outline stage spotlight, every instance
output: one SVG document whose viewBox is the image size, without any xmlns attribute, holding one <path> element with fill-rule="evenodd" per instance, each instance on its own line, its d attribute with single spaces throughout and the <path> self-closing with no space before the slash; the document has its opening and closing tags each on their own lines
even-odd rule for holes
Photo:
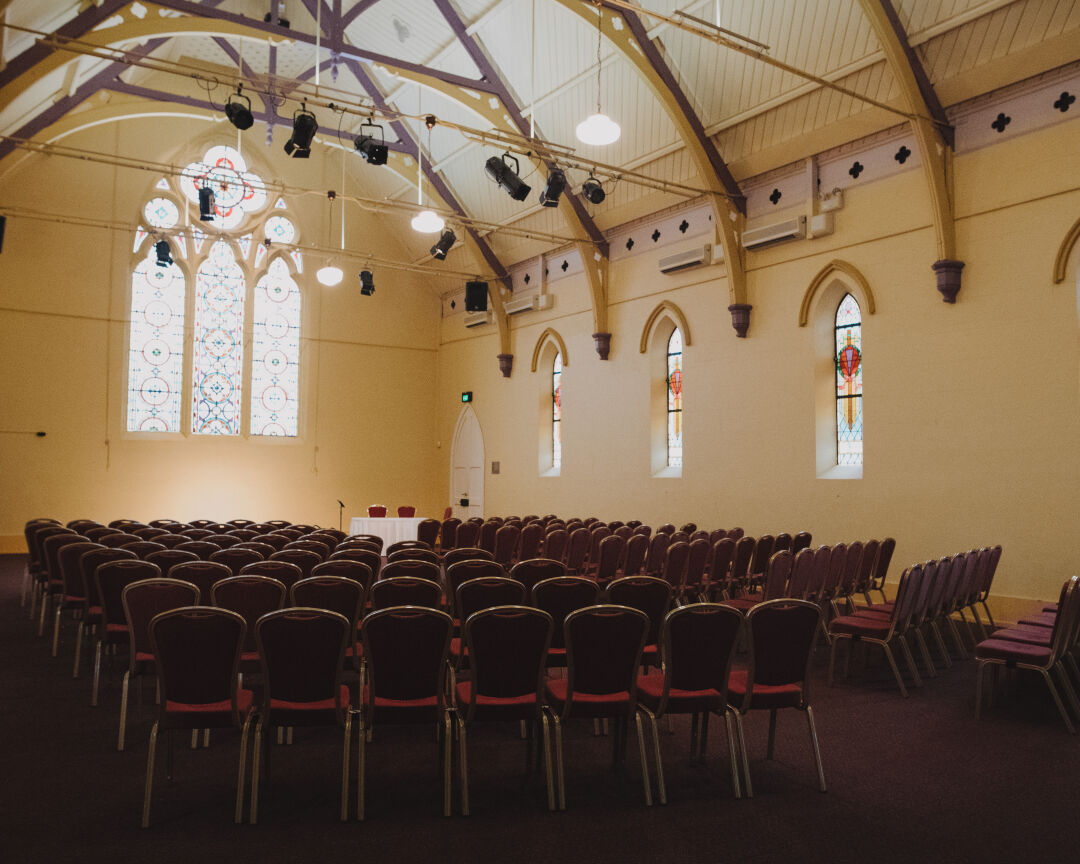
<svg viewBox="0 0 1080 864">
<path fill-rule="evenodd" d="M 451 229 L 447 229 L 441 236 L 439 240 L 430 248 L 430 253 L 436 260 L 445 260 L 448 252 L 456 240 L 456 236 Z"/>
<path fill-rule="evenodd" d="M 375 290 L 373 280 L 373 273 L 369 270 L 362 270 L 359 275 L 361 282 L 361 294 L 364 296 L 370 296 L 374 294 Z"/>
<path fill-rule="evenodd" d="M 368 121 L 361 124 L 361 130 L 354 140 L 354 147 L 368 163 L 375 166 L 386 165 L 388 156 L 388 147 L 385 145 L 383 127 Z M 375 130 L 378 130 L 378 140 L 375 136 Z"/>
<path fill-rule="evenodd" d="M 318 129 L 318 124 L 314 114 L 307 111 L 305 102 L 301 109 L 294 113 L 292 135 L 284 146 L 286 154 L 295 158 L 309 158 L 311 151 L 311 144 Z"/>
<path fill-rule="evenodd" d="M 203 186 L 198 189 L 199 201 L 199 217 L 201 221 L 213 221 L 215 212 L 215 197 L 212 189 L 208 186 Z"/>
<path fill-rule="evenodd" d="M 545 187 L 540 194 L 539 200 L 540 206 L 551 207 L 556 207 L 563 192 L 566 186 L 566 177 L 563 171 L 557 168 L 551 170 L 547 178 L 547 182 Z"/>
<path fill-rule="evenodd" d="M 605 200 L 606 194 L 600 182 L 593 176 L 591 175 L 584 183 L 581 190 L 584 197 L 592 204 L 600 204 Z"/>
<path fill-rule="evenodd" d="M 525 201 L 532 189 L 520 179 L 519 172 L 519 165 L 518 160 L 507 152 L 501 158 L 492 156 L 486 160 L 485 169 L 488 175 L 516 201 Z M 513 169 L 509 164 L 509 160 L 514 162 Z"/>
<path fill-rule="evenodd" d="M 246 130 L 254 124 L 254 118 L 251 109 L 250 99 L 241 93 L 242 85 L 238 85 L 236 94 L 229 97 L 224 109 L 228 119 L 237 129 Z"/>
<path fill-rule="evenodd" d="M 171 254 L 171 249 L 167 240 L 163 239 L 155 243 L 156 261 L 157 266 L 162 267 L 166 267 L 174 263 Z"/>
</svg>

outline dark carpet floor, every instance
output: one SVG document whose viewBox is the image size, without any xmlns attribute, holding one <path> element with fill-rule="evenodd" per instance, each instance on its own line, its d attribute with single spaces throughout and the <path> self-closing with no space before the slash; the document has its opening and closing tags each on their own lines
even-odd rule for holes
<svg viewBox="0 0 1080 864">
<path fill-rule="evenodd" d="M 366 861 L 421 862 L 535 861 L 604 862 L 934 861 L 941 862 L 1073 862 L 1080 859 L 1073 836 L 1080 809 L 1080 740 L 1067 734 L 1039 680 L 1020 680 L 977 725 L 973 718 L 975 661 L 960 662 L 901 699 L 880 656 L 872 650 L 865 668 L 856 658 L 851 678 L 830 689 L 825 684 L 826 650 L 816 657 L 813 695 L 829 792 L 818 792 L 804 716 L 793 711 L 780 714 L 775 762 L 764 760 L 767 714 L 752 714 L 747 722 L 755 798 L 732 799 L 722 723 L 712 721 L 708 765 L 692 764 L 688 758 L 689 723 L 676 720 L 674 735 L 661 734 L 669 804 L 645 808 L 632 736 L 624 774 L 610 769 L 610 739 L 593 738 L 589 722 L 571 723 L 566 735 L 567 811 L 548 813 L 541 774 L 527 775 L 516 726 L 483 725 L 470 735 L 471 817 L 453 816 L 442 818 L 434 736 L 428 729 L 382 729 L 369 749 L 367 822 L 338 822 L 340 736 L 332 730 L 298 730 L 293 747 L 274 748 L 273 777 L 260 799 L 260 824 L 237 826 L 231 821 L 239 734 L 218 731 L 209 750 L 190 751 L 178 740 L 174 780 L 166 781 L 161 746 L 150 830 L 139 829 L 148 730 L 153 714 L 151 686 L 140 716 L 133 707 L 126 752 L 115 751 L 122 666 L 105 678 L 100 708 L 89 707 L 90 675 L 72 680 L 74 626 L 66 626 L 58 659 L 50 659 L 48 638 L 39 639 L 18 602 L 23 558 L 0 556 L 0 743 L 0 843 L 5 861 L 21 862 Z"/>
</svg>

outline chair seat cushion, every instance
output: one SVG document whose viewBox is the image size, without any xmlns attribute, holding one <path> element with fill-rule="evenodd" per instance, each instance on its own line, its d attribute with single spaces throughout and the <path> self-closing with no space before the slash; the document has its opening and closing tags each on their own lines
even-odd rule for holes
<svg viewBox="0 0 1080 864">
<path fill-rule="evenodd" d="M 727 600 L 725 604 L 744 612 L 752 608 L 762 602 L 762 597 L 755 595 L 742 596 Z"/>
<path fill-rule="evenodd" d="M 993 639 L 1028 643 L 1045 647 L 1050 647 L 1052 631 L 1046 628 L 1036 627 L 1019 627 L 1015 628 L 998 630 L 993 633 Z"/>
<path fill-rule="evenodd" d="M 802 703 L 802 683 L 795 683 L 780 685 L 764 685 L 756 682 L 753 686 L 750 709 L 800 707 Z M 729 702 L 737 707 L 743 704 L 748 685 L 746 669 L 733 669 L 729 679 Z"/>
<path fill-rule="evenodd" d="M 271 712 L 279 711 L 300 712 L 314 712 L 335 710 L 336 706 L 334 697 L 330 697 L 321 700 L 298 702 L 271 698 L 269 705 Z M 347 708 L 350 703 L 350 695 L 347 685 L 340 685 L 339 697 L 341 708 Z"/>
<path fill-rule="evenodd" d="M 183 703 L 167 700 L 165 704 L 167 725 L 183 728 L 207 728 L 233 725 L 231 700 L 227 699 L 211 703 Z M 253 702 L 253 692 L 242 688 L 237 691 L 237 712 L 242 717 L 251 710 Z"/>
<path fill-rule="evenodd" d="M 438 719 L 441 702 L 437 694 L 420 698 L 403 700 L 375 696 L 372 700 L 369 688 L 365 694 L 364 704 L 372 706 L 373 720 L 391 723 L 429 722 Z"/>
<path fill-rule="evenodd" d="M 477 694 L 474 715 L 474 719 L 508 719 L 532 719 L 538 715 L 541 703 L 537 699 L 537 695 L 534 691 L 522 695 L 505 697 Z M 472 694 L 472 681 L 460 681 L 456 688 L 458 704 L 463 716 L 468 711 Z"/>
<path fill-rule="evenodd" d="M 888 601 L 890 602 L 875 603 L 857 607 L 857 612 L 862 612 L 866 611 L 890 614 L 895 606 L 894 602 Z"/>
<path fill-rule="evenodd" d="M 885 638 L 891 629 L 891 617 L 885 618 L 875 615 L 852 615 L 834 618 L 829 625 L 829 634 L 850 635 L 855 635 L 872 638 Z"/>
<path fill-rule="evenodd" d="M 1051 654 L 1049 647 L 1024 642 L 1020 642 L 1003 639 L 990 638 L 979 643 L 976 647 L 976 658 L 999 660 L 1006 662 L 1012 661 L 1035 665 L 1044 665 L 1049 662 Z"/>
<path fill-rule="evenodd" d="M 1033 616 L 1029 618 L 1021 619 L 1018 623 L 1022 625 L 1046 627 L 1051 628 L 1054 626 L 1057 617 L 1056 613 L 1046 613 L 1038 616 Z"/>
<path fill-rule="evenodd" d="M 724 707 L 720 693 L 714 688 L 698 690 L 687 690 L 670 688 L 665 713 L 674 714 L 697 713 L 719 709 Z M 659 708 L 663 689 L 664 674 L 659 671 L 652 671 L 637 678 L 637 696 L 639 702 L 655 714 Z"/>
<path fill-rule="evenodd" d="M 1052 604 L 1046 605 L 1042 607 L 1042 612 L 1047 613 L 1056 613 L 1058 610 L 1058 604 Z"/>
<path fill-rule="evenodd" d="M 632 708 L 629 692 L 624 690 L 606 694 L 594 694 L 575 691 L 569 697 L 571 715 L 581 717 L 609 717 L 627 714 Z M 550 679 L 546 686 L 546 697 L 548 702 L 558 714 L 564 715 L 568 700 L 568 678 Z"/>
</svg>

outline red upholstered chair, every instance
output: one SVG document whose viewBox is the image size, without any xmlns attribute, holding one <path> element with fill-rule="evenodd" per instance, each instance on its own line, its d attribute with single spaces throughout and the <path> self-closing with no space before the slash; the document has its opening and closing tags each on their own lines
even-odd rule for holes
<svg viewBox="0 0 1080 864">
<path fill-rule="evenodd" d="M 431 518 L 425 518 L 417 525 L 417 539 L 427 544 L 429 548 L 434 549 L 437 543 L 439 534 L 440 524 L 438 520 Z"/>
<path fill-rule="evenodd" d="M 359 550 L 372 551 L 381 556 L 383 550 L 383 543 L 381 538 L 374 538 L 370 537 L 364 537 L 348 538 L 337 545 L 331 557 L 339 553 Z"/>
<path fill-rule="evenodd" d="M 373 549 L 357 546 L 346 548 L 339 547 L 327 560 L 332 561 L 343 560 L 359 562 L 364 564 L 371 570 L 373 579 L 377 580 L 382 567 L 383 561 L 381 554 Z"/>
<path fill-rule="evenodd" d="M 811 532 L 801 531 L 794 536 L 791 549 L 796 556 L 800 550 L 810 548 L 812 544 L 812 537 Z"/>
<path fill-rule="evenodd" d="M 461 525 L 461 520 L 451 516 L 451 509 L 448 507 L 446 513 L 440 527 L 440 537 L 439 541 L 440 549 L 444 551 L 452 549 L 459 545 L 456 541 L 456 536 L 457 528 Z"/>
<path fill-rule="evenodd" d="M 200 598 L 199 589 L 192 583 L 170 578 L 150 578 L 125 585 L 121 597 L 129 636 L 128 668 L 123 675 L 122 686 L 117 751 L 124 751 L 128 709 L 129 687 L 132 678 L 139 678 L 141 683 L 141 676 L 157 674 L 150 634 L 150 623 L 158 614 L 182 607 L 198 605 Z"/>
<path fill-rule="evenodd" d="M 543 707 L 546 660 L 552 629 L 552 619 L 546 612 L 521 605 L 503 605 L 486 608 L 469 615 L 465 622 L 464 633 L 471 670 L 469 680 L 457 682 L 453 690 L 455 711 L 459 727 L 459 763 L 461 779 L 461 807 L 463 815 L 470 815 L 467 759 L 467 729 L 478 721 L 522 721 L 529 724 L 528 728 L 542 733 L 549 810 L 555 809 L 548 719 Z M 535 735 L 529 734 L 528 741 L 531 748 Z"/>
<path fill-rule="evenodd" d="M 274 533 L 265 533 L 254 536 L 250 542 L 258 542 L 270 546 L 276 551 L 280 551 L 291 540 L 283 535 Z"/>
<path fill-rule="evenodd" d="M 590 540 L 590 533 L 587 528 L 582 527 L 570 532 L 566 553 L 566 561 L 568 572 L 575 575 L 583 575 L 586 571 L 587 559 Z"/>
<path fill-rule="evenodd" d="M 40 612 L 37 635 L 41 637 L 44 633 L 44 626 L 50 604 L 55 599 L 59 602 L 64 590 L 64 585 L 59 564 L 59 552 L 64 546 L 87 542 L 86 538 L 68 529 L 64 529 L 65 533 L 49 533 L 41 543 L 43 567 L 39 575 Z"/>
<path fill-rule="evenodd" d="M 763 582 L 769 559 L 772 555 L 775 538 L 769 534 L 763 534 L 757 538 L 749 565 L 748 574 L 749 584 L 752 589 Z"/>
<path fill-rule="evenodd" d="M 690 757 L 705 758 L 709 713 L 716 713 L 724 717 L 729 750 L 732 790 L 736 798 L 741 797 L 735 729 L 736 712 L 728 703 L 728 683 L 734 651 L 744 619 L 736 610 L 723 604 L 695 603 L 671 610 L 665 617 L 660 632 L 660 669 L 637 678 L 637 701 L 650 719 L 660 803 L 667 804 L 657 719 L 667 714 L 691 714 Z"/>
<path fill-rule="evenodd" d="M 575 610 L 594 605 L 599 602 L 600 590 L 598 583 L 584 577 L 568 575 L 544 579 L 534 585 L 531 594 L 531 605 L 547 612 L 555 623 L 548 655 L 548 667 L 564 667 L 566 663 L 566 649 L 564 641 L 563 623 L 568 615 Z"/>
<path fill-rule="evenodd" d="M 794 557 L 786 596 L 796 599 L 807 599 L 807 595 L 810 585 L 814 566 L 815 552 L 808 548 L 802 548 Z"/>
<path fill-rule="evenodd" d="M 831 598 L 832 613 L 834 617 L 843 614 L 852 614 L 856 611 L 853 596 L 855 592 L 864 555 L 864 544 L 859 541 L 854 541 L 848 545 L 842 573 Z"/>
<path fill-rule="evenodd" d="M 235 546 L 213 553 L 210 557 L 211 562 L 223 564 L 231 571 L 232 575 L 238 575 L 243 567 L 251 563 L 264 560 L 264 556 L 255 550 Z"/>
<path fill-rule="evenodd" d="M 595 573 L 599 564 L 600 552 L 600 545 L 604 539 L 612 535 L 613 532 L 604 524 L 600 523 L 594 523 L 589 530 L 589 539 L 587 559 L 586 565 L 587 571 L 590 575 Z"/>
<path fill-rule="evenodd" d="M 690 541 L 688 555 L 682 583 L 677 592 L 677 602 L 681 604 L 689 602 L 697 602 L 703 599 L 702 594 L 705 583 L 705 572 L 712 553 L 712 548 L 707 538 L 703 536 Z"/>
<path fill-rule="evenodd" d="M 287 595 L 286 584 L 272 577 L 253 574 L 243 574 L 222 579 L 212 585 L 210 599 L 213 606 L 230 610 L 240 615 L 244 620 L 247 628 L 240 658 L 240 668 L 241 672 L 256 671 L 261 668 L 255 634 L 255 624 L 261 616 L 284 607 Z"/>
<path fill-rule="evenodd" d="M 137 560 L 135 554 L 119 549 L 100 546 L 85 552 L 79 558 L 79 569 L 87 597 L 86 610 L 79 620 L 77 633 L 73 677 L 78 679 L 81 669 L 80 662 L 84 638 L 88 633 L 96 635 L 101 624 L 102 610 L 95 577 L 96 566 L 111 560 Z"/>
<path fill-rule="evenodd" d="M 455 547 L 475 547 L 480 546 L 481 525 L 471 521 L 466 521 L 457 526 L 455 534 Z"/>
<path fill-rule="evenodd" d="M 986 601 L 988 597 L 996 570 L 1002 554 L 1002 548 L 999 544 L 990 548 L 990 555 L 986 569 L 982 575 L 982 580 L 972 603 L 972 612 L 976 615 L 975 603 L 981 605 L 986 615 L 992 630 L 997 628 Z"/>
<path fill-rule="evenodd" d="M 556 757 L 560 809 L 565 809 L 565 777 L 561 727 L 571 718 L 607 718 L 615 721 L 613 762 L 617 765 L 624 761 L 627 727 L 632 717 L 635 721 L 646 806 L 652 806 L 652 796 L 640 713 L 637 708 L 637 678 L 642 652 L 649 628 L 649 618 L 639 610 L 617 605 L 595 605 L 573 611 L 567 615 L 563 626 L 567 655 L 567 677 L 547 680 L 545 698 L 555 725 Z"/>
<path fill-rule="evenodd" d="M 567 575 L 566 565 L 562 561 L 548 558 L 534 558 L 520 561 L 510 570 L 508 575 L 525 585 L 527 596 L 531 597 L 533 587 L 542 580 Z"/>
<path fill-rule="evenodd" d="M 659 575 L 667 581 L 677 595 L 683 584 L 690 551 L 689 542 L 679 540 L 669 543 L 665 551 L 663 566 Z"/>
<path fill-rule="evenodd" d="M 270 612 L 260 618 L 256 625 L 256 638 L 263 671 L 263 696 L 255 732 L 250 819 L 251 824 L 257 823 L 260 788 L 261 751 L 265 742 L 268 758 L 272 737 L 263 733 L 271 727 L 336 725 L 344 731 L 341 777 L 340 820 L 347 821 L 349 762 L 352 719 L 350 694 L 347 686 L 342 683 L 343 662 L 347 648 L 354 638 L 355 628 L 346 617 L 334 611 L 305 607 L 292 607 Z"/>
<path fill-rule="evenodd" d="M 204 540 L 192 540 L 178 545 L 172 548 L 193 552 L 203 561 L 209 561 L 211 555 L 223 548 L 217 544 Z"/>
<path fill-rule="evenodd" d="M 660 531 L 650 539 L 649 548 L 644 567 L 645 575 L 660 576 L 663 571 L 667 548 L 670 543 L 670 535 L 666 532 Z"/>
<path fill-rule="evenodd" d="M 642 573 L 649 547 L 649 538 L 642 534 L 632 534 L 626 540 L 626 545 L 620 573 L 621 576 L 634 576 Z"/>
<path fill-rule="evenodd" d="M 212 593 L 212 587 L 216 582 L 234 575 L 232 571 L 225 564 L 200 560 L 192 562 L 182 562 L 171 567 L 166 574 L 169 578 L 184 580 L 194 584 L 200 589 L 200 597 L 206 600 L 208 606 Z"/>
<path fill-rule="evenodd" d="M 363 612 L 366 594 L 364 587 L 361 583 L 347 577 L 328 575 L 313 575 L 294 584 L 290 590 L 290 602 L 292 606 L 328 609 L 344 616 L 350 621 L 350 637 L 346 652 L 346 660 L 359 668 L 359 620 Z"/>
<path fill-rule="evenodd" d="M 252 715 L 253 693 L 239 687 L 237 670 L 246 628 L 243 619 L 235 613 L 210 607 L 186 607 L 162 613 L 152 620 L 149 628 L 161 694 L 158 716 L 150 732 L 142 820 L 142 827 L 149 827 L 151 795 L 158 733 L 162 731 L 217 728 L 242 728 L 234 820 L 241 823 L 248 737 Z M 171 753 L 172 738 L 169 734 L 169 745 Z"/>
<path fill-rule="evenodd" d="M 730 596 L 729 591 L 729 581 L 731 577 L 731 566 L 736 547 L 735 541 L 724 536 L 712 543 L 710 556 L 707 566 L 702 592 L 704 599 L 719 601 L 727 600 Z"/>
<path fill-rule="evenodd" d="M 794 708 L 806 713 L 820 789 L 824 793 L 826 786 L 809 689 L 811 652 L 821 615 L 819 607 L 811 602 L 784 598 L 760 603 L 747 614 L 750 650 L 747 668 L 732 670 L 728 686 L 728 700 L 737 711 L 736 722 L 742 755 L 747 797 L 753 797 L 748 755 L 741 717 L 751 710 L 769 709 L 770 721 L 766 759 L 773 759 L 777 710 L 784 708 Z"/>
<path fill-rule="evenodd" d="M 127 647 L 129 643 L 129 634 L 122 599 L 123 590 L 129 584 L 144 579 L 159 578 L 162 574 L 157 565 L 137 559 L 125 558 L 103 562 L 98 565 L 94 574 L 95 589 L 101 606 L 101 617 L 97 628 L 91 701 L 91 706 L 97 706 L 99 693 L 101 656 L 106 647 L 120 646 Z M 96 554 L 90 551 L 88 555 Z"/>
<path fill-rule="evenodd" d="M 461 627 L 468 617 L 484 609 L 495 606 L 522 606 L 527 598 L 524 586 L 518 581 L 501 575 L 469 579 L 457 585 L 454 597 L 454 610 Z M 467 646 L 462 638 L 456 637 L 451 640 L 450 651 L 450 659 L 456 669 L 461 670 L 468 667 Z"/>
<path fill-rule="evenodd" d="M 623 538 L 614 534 L 609 533 L 599 541 L 598 555 L 595 570 L 592 575 L 601 586 L 605 585 L 617 577 L 626 552 L 626 544 Z"/>
<path fill-rule="evenodd" d="M 550 531 L 545 535 L 543 543 L 543 557 L 554 560 L 563 561 L 565 560 L 567 548 L 569 541 L 569 534 L 565 528 L 559 528 Z"/>
<path fill-rule="evenodd" d="M 880 551 L 880 542 L 875 539 L 870 539 L 864 545 L 859 567 L 852 595 L 858 595 L 862 597 L 867 605 L 872 602 L 869 594 L 876 565 L 876 561 Z"/>
<path fill-rule="evenodd" d="M 372 505 L 367 508 L 369 518 L 377 518 L 386 517 L 387 513 L 387 507 L 384 505 Z"/>
<path fill-rule="evenodd" d="M 373 612 L 364 618 L 361 629 L 366 682 L 361 700 L 359 722 L 358 819 L 365 819 L 367 732 L 383 724 L 434 724 L 440 745 L 443 785 L 443 813 L 449 817 L 451 809 L 450 763 L 451 713 L 447 708 L 445 679 L 449 646 L 453 625 L 450 615 L 438 610 L 413 607 L 392 607 Z"/>
<path fill-rule="evenodd" d="M 448 568 L 457 562 L 468 560 L 481 560 L 494 561 L 493 554 L 478 547 L 459 547 L 445 552 L 442 559 L 444 568 Z"/>
<path fill-rule="evenodd" d="M 459 586 L 470 580 L 480 578 L 503 577 L 507 575 L 505 568 L 500 564 L 492 560 L 478 559 L 466 559 L 447 566 L 445 573 L 445 581 L 447 592 L 447 599 L 450 606 L 449 610 L 455 621 L 455 628 L 460 627 L 462 619 L 456 610 L 455 603 Z"/>
<path fill-rule="evenodd" d="M 870 590 L 877 591 L 881 596 L 883 600 L 887 599 L 884 593 L 884 587 L 890 562 L 895 549 L 896 541 L 891 537 L 887 537 L 880 543 L 870 582 Z"/>
<path fill-rule="evenodd" d="M 319 556 L 320 561 L 326 560 L 330 555 L 332 551 L 330 544 L 306 538 L 302 539 L 291 541 L 284 546 L 282 551 L 297 549 L 310 551 Z"/>
<path fill-rule="evenodd" d="M 786 532 L 782 532 L 776 535 L 773 546 L 773 554 L 780 551 L 791 550 L 793 543 L 793 539 L 791 534 Z"/>
<path fill-rule="evenodd" d="M 70 611 L 74 617 L 81 620 L 86 614 L 88 607 L 88 596 L 80 564 L 82 555 L 88 551 L 108 549 L 102 545 L 88 541 L 64 544 L 58 552 L 57 558 L 61 589 L 56 595 L 51 656 L 56 657 L 58 653 L 61 620 L 63 611 Z M 75 675 L 77 676 L 78 666 L 76 662 Z"/>
<path fill-rule="evenodd" d="M 443 602 L 443 592 L 440 584 L 430 579 L 412 576 L 398 576 L 393 578 L 379 580 L 373 584 L 368 595 L 372 608 L 378 610 L 401 606 L 412 606 L 436 609 L 441 609 Z"/>
<path fill-rule="evenodd" d="M 544 538 L 544 525 L 538 521 L 527 524 L 522 528 L 516 558 L 521 561 L 539 557 L 541 544 Z"/>
<path fill-rule="evenodd" d="M 303 572 L 303 578 L 309 577 L 313 568 L 323 560 L 317 553 L 308 549 L 292 549 L 284 548 L 270 556 L 269 560 L 285 561 L 296 565 Z"/>
<path fill-rule="evenodd" d="M 386 563 L 379 574 L 379 581 L 400 576 L 409 576 L 428 579 L 437 582 L 441 580 L 442 573 L 439 565 L 428 561 L 422 561 L 405 559 Z"/>
<path fill-rule="evenodd" d="M 346 559 L 334 559 L 323 562 L 312 569 L 312 577 L 319 576 L 337 576 L 350 579 L 357 582 L 364 588 L 365 594 L 370 588 L 374 580 L 374 575 L 368 563 Z"/>
<path fill-rule="evenodd" d="M 241 570 L 239 575 L 254 575 L 265 576 L 282 582 L 287 589 L 304 577 L 303 571 L 298 566 L 287 561 L 265 560 L 245 565 Z"/>
<path fill-rule="evenodd" d="M 28 557 L 20 595 L 20 607 L 25 607 L 28 595 L 36 600 L 44 566 L 41 545 L 43 538 L 51 533 L 60 533 L 69 534 L 82 533 L 82 539 L 94 541 L 94 537 L 88 536 L 86 531 L 78 532 L 60 524 L 58 520 L 46 518 L 39 518 L 27 522 L 24 527 L 24 537 L 27 545 Z M 31 610 L 29 618 L 33 618 L 35 613 Z M 111 529 L 103 528 L 107 534 Z M 97 529 L 87 529 L 92 532 Z"/>
<path fill-rule="evenodd" d="M 606 593 L 607 602 L 637 609 L 648 615 L 650 627 L 642 653 L 642 666 L 659 665 L 659 643 L 661 626 L 672 604 L 673 590 L 668 581 L 655 577 L 640 575 L 619 578 L 608 585 Z"/>
<path fill-rule="evenodd" d="M 416 513 L 416 506 L 412 506 L 404 505 L 397 508 L 397 516 L 400 518 L 414 518 Z"/>
</svg>

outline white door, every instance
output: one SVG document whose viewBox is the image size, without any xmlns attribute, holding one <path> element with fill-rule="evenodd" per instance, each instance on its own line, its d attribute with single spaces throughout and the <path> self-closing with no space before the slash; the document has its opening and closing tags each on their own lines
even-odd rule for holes
<svg viewBox="0 0 1080 864">
<path fill-rule="evenodd" d="M 450 503 L 455 517 L 463 520 L 475 516 L 483 516 L 484 470 L 484 450 L 482 434 L 479 422 L 471 405 L 466 405 L 459 416 L 454 436 L 451 455 L 451 472 Z"/>
</svg>

